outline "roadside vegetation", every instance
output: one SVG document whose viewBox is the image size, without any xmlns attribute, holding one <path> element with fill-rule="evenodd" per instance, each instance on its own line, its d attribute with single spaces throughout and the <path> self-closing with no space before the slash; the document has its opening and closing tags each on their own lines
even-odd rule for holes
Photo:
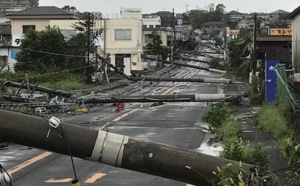
<svg viewBox="0 0 300 186">
<path fill-rule="evenodd" d="M 300 138 L 299 131 L 300 133 L 299 126 L 300 122 L 298 121 L 294 122 L 289 119 L 289 113 L 291 113 L 291 107 L 286 103 L 277 102 L 270 105 L 263 105 L 256 115 L 257 122 L 259 127 L 264 131 L 272 133 L 275 139 L 278 141 L 279 147 L 281 150 L 281 155 L 285 161 L 287 166 L 286 171 L 287 175 L 289 175 L 290 183 L 292 185 L 300 185 Z"/>
<path fill-rule="evenodd" d="M 230 109 L 230 106 L 224 103 L 217 103 L 212 106 L 202 117 L 203 121 L 209 124 L 209 130 L 216 135 L 219 140 L 221 140 L 224 145 L 223 150 L 220 154 L 220 157 L 233 160 L 238 162 L 250 164 L 255 165 L 263 169 L 267 169 L 269 165 L 269 158 L 263 151 L 261 144 L 253 144 L 248 141 L 244 141 L 241 137 L 242 128 L 241 123 L 234 115 L 234 111 Z M 250 182 L 254 179 L 248 179 L 247 175 L 243 175 L 240 165 L 228 165 L 223 167 L 219 168 L 219 173 L 216 173 L 221 180 L 220 185 L 238 185 L 244 182 Z"/>
</svg>

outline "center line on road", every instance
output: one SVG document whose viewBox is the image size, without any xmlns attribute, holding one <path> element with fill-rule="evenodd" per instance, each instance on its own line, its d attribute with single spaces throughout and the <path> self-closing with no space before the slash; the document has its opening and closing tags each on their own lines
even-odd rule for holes
<svg viewBox="0 0 300 186">
<path fill-rule="evenodd" d="M 138 111 L 138 109 L 134 109 L 121 115 L 117 117 L 113 120 L 111 120 L 115 122 L 120 120 L 127 116 L 132 114 L 137 111 Z"/>
<path fill-rule="evenodd" d="M 52 154 L 52 152 L 44 152 L 37 156 L 22 163 L 8 170 L 8 173 L 13 174 L 18 171 L 38 161 Z"/>
</svg>

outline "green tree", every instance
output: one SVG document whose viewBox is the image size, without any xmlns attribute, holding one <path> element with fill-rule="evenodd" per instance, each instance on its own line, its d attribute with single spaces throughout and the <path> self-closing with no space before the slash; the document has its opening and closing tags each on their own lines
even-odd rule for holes
<svg viewBox="0 0 300 186">
<path fill-rule="evenodd" d="M 49 68 L 58 69 L 64 69 L 65 67 L 64 60 L 65 62 L 65 56 L 61 55 L 54 55 L 53 53 L 65 54 L 66 50 L 66 46 L 65 44 L 64 37 L 60 31 L 57 27 L 51 27 L 49 26 L 43 31 L 38 32 L 33 30 L 29 30 L 25 35 L 25 39 L 23 39 L 20 47 L 20 51 L 17 55 L 16 60 L 18 61 L 15 66 L 15 71 L 33 71 L 44 72 L 49 71 Z"/>
<path fill-rule="evenodd" d="M 65 6 L 61 8 L 61 9 L 65 10 L 76 13 L 78 12 L 77 8 L 73 6 L 67 5 L 65 5 Z"/>
<path fill-rule="evenodd" d="M 206 22 L 209 21 L 222 21 L 223 19 L 224 14 L 225 10 L 225 6 L 223 4 L 219 4 L 216 6 L 216 10 L 212 11 L 201 10 L 199 9 L 191 10 L 188 15 L 189 21 L 195 29 L 196 28 L 201 28 L 201 25 Z"/>
<path fill-rule="evenodd" d="M 145 47 L 145 53 L 153 55 L 160 55 L 164 61 L 167 58 L 168 54 L 168 50 L 166 46 L 162 46 L 162 42 L 161 37 L 157 32 L 151 32 L 153 33 L 146 35 L 151 39 L 150 43 L 149 41 Z"/>
</svg>

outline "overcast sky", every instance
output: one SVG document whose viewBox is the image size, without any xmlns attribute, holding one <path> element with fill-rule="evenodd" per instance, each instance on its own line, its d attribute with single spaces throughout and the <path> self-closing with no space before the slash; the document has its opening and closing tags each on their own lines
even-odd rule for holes
<svg viewBox="0 0 300 186">
<path fill-rule="evenodd" d="M 228 12 L 232 10 L 236 10 L 243 13 L 260 12 L 270 13 L 276 10 L 281 9 L 290 12 L 297 8 L 300 4 L 300 0 L 221 0 L 217 1 L 213 0 L 39 0 L 40 6 L 56 6 L 61 8 L 65 5 L 75 6 L 79 11 L 101 12 L 105 17 L 110 17 L 119 13 L 120 7 L 129 8 L 142 8 L 142 12 L 146 14 L 149 13 L 154 13 L 158 11 L 170 11 L 174 8 L 175 13 L 181 13 L 187 10 L 198 9 L 205 9 L 210 3 L 214 3 L 214 7 L 218 4 L 222 4 L 226 7 L 224 11 Z"/>
</svg>

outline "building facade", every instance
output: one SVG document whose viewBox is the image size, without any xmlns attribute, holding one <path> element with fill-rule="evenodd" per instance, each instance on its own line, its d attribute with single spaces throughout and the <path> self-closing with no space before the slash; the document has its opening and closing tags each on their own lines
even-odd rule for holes
<svg viewBox="0 0 300 186">
<path fill-rule="evenodd" d="M 300 6 L 292 12 L 289 16 L 288 18 L 292 19 L 292 27 L 291 25 L 292 33 L 292 62 L 295 73 L 300 73 Z M 300 83 L 300 78 L 299 81 Z"/>
</svg>

